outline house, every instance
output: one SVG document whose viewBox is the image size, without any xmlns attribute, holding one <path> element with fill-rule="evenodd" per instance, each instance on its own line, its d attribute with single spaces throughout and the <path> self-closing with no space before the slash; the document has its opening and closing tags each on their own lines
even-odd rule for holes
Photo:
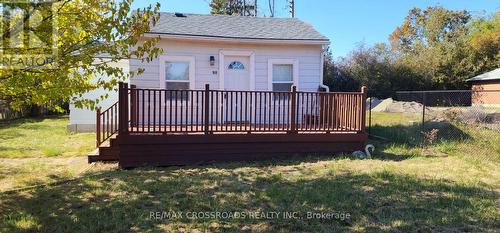
<svg viewBox="0 0 500 233">
<path fill-rule="evenodd" d="M 144 37 L 162 37 L 158 46 L 164 49 L 164 55 L 149 63 L 142 63 L 137 60 L 130 60 L 130 69 L 144 68 L 145 72 L 130 81 L 138 87 L 169 89 L 203 89 L 205 84 L 209 84 L 212 89 L 227 90 L 283 90 L 290 91 L 292 85 L 296 85 L 298 90 L 309 91 L 316 91 L 320 88 L 329 88 L 323 84 L 323 54 L 329 42 L 328 38 L 322 35 L 309 24 L 295 18 L 262 18 L 256 17 L 169 13 L 162 13 L 159 22 Z"/>
<path fill-rule="evenodd" d="M 84 108 L 78 108 L 73 104 L 69 104 L 69 117 L 70 121 L 68 127 L 67 125 L 67 130 L 71 132 L 95 132 L 96 128 L 96 112 L 92 110 Z M 102 109 L 106 109 L 108 108 L 118 101 L 118 91 L 107 91 L 103 89 L 98 89 L 86 93 L 81 97 L 88 99 L 95 99 L 108 93 L 108 98 L 107 98 L 96 105 Z M 109 62 L 108 58 L 109 65 L 112 67 L 121 67 L 126 74 L 129 69 L 129 60 L 121 60 L 117 62 Z M 110 77 L 103 73 L 98 73 L 100 74 L 95 74 L 92 81 L 95 82 L 98 80 L 110 80 Z M 95 61 L 99 60 L 99 61 L 107 59 L 105 57 L 95 58 Z M 127 82 L 130 80 L 123 80 Z"/>
<path fill-rule="evenodd" d="M 313 26 L 296 18 L 267 18 L 234 16 L 170 13 L 161 13 L 159 23 L 143 36 L 146 37 L 161 37 L 161 41 L 156 45 L 164 49 L 164 54 L 149 63 L 144 63 L 136 59 L 116 64 L 122 68 L 136 71 L 142 67 L 145 72 L 131 79 L 129 83 L 140 88 L 177 89 L 203 89 L 206 83 L 213 89 L 226 90 L 291 90 L 291 86 L 295 85 L 299 91 L 316 91 L 320 89 L 328 90 L 327 86 L 323 84 L 323 57 L 330 40 L 313 28 Z M 69 130 L 81 132 L 95 131 L 95 112 L 88 110 L 76 108 L 71 104 Z M 111 92 L 107 101 L 100 104 L 101 108 L 105 109 L 112 105 L 118 98 L 116 92 Z M 103 94 L 102 90 L 86 93 L 85 97 L 97 97 Z M 106 75 L 97 75 L 103 79 Z"/>
<path fill-rule="evenodd" d="M 493 106 L 500 106 L 500 68 L 491 71 L 480 75 L 479 75 L 467 80 L 472 86 L 472 105 Z"/>
<path fill-rule="evenodd" d="M 299 153 L 327 153 L 358 150 L 367 138 L 365 131 L 365 105 L 366 91 L 347 93 L 331 93 L 323 83 L 323 56 L 329 41 L 309 24 L 295 18 L 261 18 L 255 17 L 168 13 L 161 13 L 159 21 L 141 40 L 153 37 L 160 37 L 158 45 L 165 52 L 150 63 L 131 58 L 128 68 L 133 71 L 143 69 L 143 73 L 130 79 L 130 84 L 120 83 L 116 103 L 98 110 L 96 114 L 96 143 L 99 149 L 88 157 L 90 161 L 118 160 L 121 167 L 130 167 L 146 165 L 172 165 L 202 163 L 213 161 L 244 160 L 267 158 L 272 156 Z"/>
</svg>

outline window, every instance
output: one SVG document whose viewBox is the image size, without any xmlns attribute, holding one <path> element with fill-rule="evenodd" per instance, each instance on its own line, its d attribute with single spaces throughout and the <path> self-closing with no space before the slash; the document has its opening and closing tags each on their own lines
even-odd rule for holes
<svg viewBox="0 0 500 233">
<path fill-rule="evenodd" d="M 290 91 L 293 85 L 293 65 L 289 64 L 274 64 L 272 68 L 272 87 L 273 91 Z M 289 95 L 277 94 L 276 93 L 275 98 L 279 98 L 286 99 Z"/>
<path fill-rule="evenodd" d="M 290 92 L 293 85 L 297 86 L 299 77 L 299 63 L 298 59 L 283 59 L 268 59 L 268 90 L 277 91 L 283 91 Z M 275 94 L 275 99 L 288 99 L 289 94 Z"/>
<path fill-rule="evenodd" d="M 189 76 L 189 62 L 165 62 L 165 84 L 166 90 L 189 90 L 190 83 Z M 187 100 L 187 92 L 177 92 L 177 99 L 182 100 Z M 175 99 L 175 93 L 173 93 L 171 97 Z M 167 97 L 170 98 L 170 96 Z"/>
<path fill-rule="evenodd" d="M 241 70 L 245 69 L 244 65 L 239 61 L 234 61 L 230 63 L 228 67 L 228 69 Z"/>
</svg>

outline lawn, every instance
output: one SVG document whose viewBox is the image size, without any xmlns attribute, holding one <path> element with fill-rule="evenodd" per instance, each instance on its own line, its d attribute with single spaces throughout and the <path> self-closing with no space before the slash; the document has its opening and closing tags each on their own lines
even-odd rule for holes
<svg viewBox="0 0 500 233">
<path fill-rule="evenodd" d="M 372 112 L 372 134 L 376 135 L 389 140 L 390 147 L 398 148 L 404 150 L 404 153 L 423 154 L 421 153 L 453 155 L 473 163 L 482 163 L 493 162 L 500 163 L 500 131 L 496 131 L 472 125 L 467 125 L 456 122 L 441 122 L 439 123 L 427 121 L 424 128 L 421 127 L 421 116 L 416 114 L 398 113 Z M 422 132 L 428 132 L 433 129 L 437 129 L 436 138 L 431 142 L 426 142 Z M 422 149 L 424 143 L 426 146 Z"/>
<path fill-rule="evenodd" d="M 24 119 L 7 122 L 0 122 L 0 158 L 18 158 L 51 157 L 71 157 L 84 155 L 95 147 L 95 137 L 93 133 L 84 133 L 74 134 L 67 132 L 66 127 L 68 124 L 68 117 L 55 117 L 53 118 L 40 119 L 34 118 Z"/>
<path fill-rule="evenodd" d="M 66 131 L 66 126 L 68 123 L 68 117 L 55 117 L 46 119 L 34 118 L 24 119 L 5 122 L 0 122 L 0 191 L 4 191 L 12 189 L 58 181 L 66 179 L 72 178 L 89 169 L 87 162 L 86 154 L 95 148 L 95 137 L 93 133 L 84 133 L 74 134 Z"/>
<path fill-rule="evenodd" d="M 111 165 L 98 165 L 77 179 L 59 184 L 0 194 L 0 232 L 270 232 L 329 232 L 340 231 L 363 232 L 496 232 L 500 227 L 500 168 L 496 159 L 486 159 L 477 155 L 486 150 L 493 153 L 495 149 L 485 149 L 486 144 L 471 143 L 477 153 L 466 155 L 461 150 L 445 148 L 439 142 L 426 148 L 398 142 L 389 143 L 373 141 L 377 148 L 374 160 L 358 160 L 342 155 L 319 157 L 313 155 L 306 157 L 293 157 L 282 160 L 242 163 L 230 163 L 201 166 L 193 166 L 121 170 Z M 333 217 L 308 218 L 308 213 L 334 213 Z M 380 127 L 387 127 L 385 132 L 391 132 L 390 127 L 400 125 L 389 120 Z M 206 216 L 215 213 L 233 214 L 233 218 Z M 490 154 L 488 158 L 498 158 L 500 154 Z M 290 214 L 284 219 L 285 212 Z"/>
</svg>

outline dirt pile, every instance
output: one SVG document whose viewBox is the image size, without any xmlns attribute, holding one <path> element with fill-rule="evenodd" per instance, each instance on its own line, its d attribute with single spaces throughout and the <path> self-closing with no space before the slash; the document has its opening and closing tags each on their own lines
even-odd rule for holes
<svg viewBox="0 0 500 233">
<path fill-rule="evenodd" d="M 392 112 L 411 113 L 421 113 L 422 111 L 423 105 L 419 103 L 415 102 L 408 102 L 396 101 L 391 98 L 387 98 L 389 99 L 382 100 L 376 107 L 372 108 L 372 111 L 381 112 Z M 426 111 L 430 111 L 430 109 L 426 108 Z"/>
<path fill-rule="evenodd" d="M 371 110 L 372 109 L 379 105 L 379 104 L 383 101 L 375 97 L 370 97 L 368 98 L 367 98 L 366 102 L 366 106 L 369 110 L 371 106 Z"/>
<path fill-rule="evenodd" d="M 500 131 L 500 113 L 490 113 L 486 112 L 484 108 L 479 106 L 468 108 L 466 109 L 452 108 L 445 111 L 442 114 L 447 120 L 461 122 L 470 125 L 479 125 L 490 129 Z"/>
</svg>

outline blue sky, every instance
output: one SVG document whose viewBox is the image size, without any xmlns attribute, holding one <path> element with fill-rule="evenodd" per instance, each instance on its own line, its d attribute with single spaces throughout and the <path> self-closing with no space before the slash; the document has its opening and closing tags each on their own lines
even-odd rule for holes
<svg viewBox="0 0 500 233">
<path fill-rule="evenodd" d="M 439 5 L 449 9 L 458 10 L 464 9 L 470 11 L 474 16 L 487 15 L 500 10 L 500 1 L 490 0 L 373 0 L 295 0 L 296 9 L 295 7 L 296 16 L 300 19 L 313 24 L 315 28 L 331 40 L 331 48 L 334 57 L 345 56 L 360 42 L 370 45 L 374 43 L 387 41 L 388 36 L 395 28 L 401 24 L 409 9 L 416 7 L 422 8 Z M 160 0 L 161 6 L 161 11 L 191 13 L 210 13 L 209 0 Z M 276 0 L 276 9 L 278 17 L 287 17 L 286 0 Z M 158 1 L 150 0 L 136 0 L 134 7 L 142 7 Z M 265 3 L 267 4 L 267 0 L 259 0 L 260 5 L 259 9 L 262 13 L 267 10 Z"/>
</svg>

